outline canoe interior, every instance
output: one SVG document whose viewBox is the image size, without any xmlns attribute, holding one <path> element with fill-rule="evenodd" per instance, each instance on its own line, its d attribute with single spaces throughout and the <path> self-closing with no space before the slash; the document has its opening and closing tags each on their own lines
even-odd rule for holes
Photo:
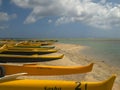
<svg viewBox="0 0 120 90">
<path fill-rule="evenodd" d="M 6 57 L 0 57 L 0 63 L 14 62 L 17 62 L 15 63 L 20 62 L 22 63 L 23 62 L 44 62 L 53 60 L 57 60 L 59 58 L 16 58 L 8 57 L 10 58 Z"/>
<path fill-rule="evenodd" d="M 6 54 L 19 55 L 31 55 L 36 54 L 40 55 L 53 53 L 55 52 L 20 52 L 19 51 L 17 52 L 18 51 L 14 52 L 3 51 L 5 52 L 1 52 L 1 54 Z"/>
</svg>

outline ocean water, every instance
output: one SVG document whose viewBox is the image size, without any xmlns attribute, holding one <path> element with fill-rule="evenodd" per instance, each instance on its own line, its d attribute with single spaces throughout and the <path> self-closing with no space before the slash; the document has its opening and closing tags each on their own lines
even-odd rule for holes
<svg viewBox="0 0 120 90">
<path fill-rule="evenodd" d="M 84 50 L 83 53 L 87 55 L 89 55 L 97 59 L 98 60 L 105 61 L 105 62 L 115 66 L 120 67 L 120 40 L 118 39 L 60 39 L 59 42 L 73 44 L 77 44 L 85 46 L 88 46 L 89 48 Z"/>
</svg>

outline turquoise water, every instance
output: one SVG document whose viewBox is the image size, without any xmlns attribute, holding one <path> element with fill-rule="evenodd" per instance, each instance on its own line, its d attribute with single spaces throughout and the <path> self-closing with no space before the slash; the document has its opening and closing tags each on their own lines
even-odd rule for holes
<svg viewBox="0 0 120 90">
<path fill-rule="evenodd" d="M 77 44 L 85 46 L 89 46 L 91 48 L 87 48 L 89 49 L 83 51 L 84 54 L 93 56 L 94 57 L 99 60 L 104 61 L 112 65 L 120 67 L 120 40 L 116 39 L 118 40 L 108 39 L 61 39 L 58 41 L 64 43 Z"/>
</svg>

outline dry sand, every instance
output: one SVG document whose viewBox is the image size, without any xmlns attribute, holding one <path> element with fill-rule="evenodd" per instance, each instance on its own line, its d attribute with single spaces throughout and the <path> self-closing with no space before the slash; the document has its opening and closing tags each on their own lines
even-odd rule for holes
<svg viewBox="0 0 120 90">
<path fill-rule="evenodd" d="M 113 86 L 113 89 L 111 90 L 120 90 L 120 69 L 118 67 L 114 67 L 109 65 L 108 64 L 101 60 L 97 60 L 93 57 L 84 55 L 83 53 L 82 55 L 82 50 L 89 48 L 89 47 L 82 46 L 73 44 L 66 44 L 60 43 L 56 43 L 55 45 L 57 49 L 58 49 L 60 50 L 56 53 L 60 53 L 65 55 L 64 56 L 62 59 L 50 61 L 44 62 L 37 62 L 37 64 L 46 65 L 53 65 L 70 66 L 76 66 L 87 65 L 91 63 L 94 63 L 94 66 L 92 71 L 88 73 L 84 74 L 78 74 L 68 75 L 52 76 L 23 76 L 19 78 L 39 79 L 56 80 L 64 80 L 81 81 L 100 81 L 104 80 L 108 78 L 113 74 L 116 74 L 117 76 L 117 77 Z"/>
</svg>

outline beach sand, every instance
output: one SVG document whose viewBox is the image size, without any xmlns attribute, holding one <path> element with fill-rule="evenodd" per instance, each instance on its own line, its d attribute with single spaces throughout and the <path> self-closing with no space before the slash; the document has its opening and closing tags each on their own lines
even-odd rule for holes
<svg viewBox="0 0 120 90">
<path fill-rule="evenodd" d="M 57 44 L 53 44 L 57 47 L 55 48 L 60 50 L 56 53 L 64 54 L 64 57 L 61 59 L 51 61 L 43 62 L 37 62 L 37 64 L 44 65 L 52 65 L 57 66 L 55 65 L 68 66 L 82 66 L 87 65 L 91 63 L 94 63 L 93 70 L 91 72 L 83 74 L 76 74 L 68 75 L 52 76 L 23 76 L 19 78 L 37 79 L 54 80 L 64 80 L 81 81 L 88 81 L 92 82 L 97 81 L 102 81 L 108 79 L 112 74 L 116 74 L 117 76 L 117 77 L 113 86 L 113 89 L 111 90 L 120 90 L 120 70 L 117 66 L 115 67 L 111 66 L 104 61 L 100 60 L 97 60 L 93 57 L 86 55 L 82 53 L 82 50 L 89 48 L 90 47 L 83 46 L 72 44 L 67 44 L 59 43 L 55 43 Z"/>
</svg>

